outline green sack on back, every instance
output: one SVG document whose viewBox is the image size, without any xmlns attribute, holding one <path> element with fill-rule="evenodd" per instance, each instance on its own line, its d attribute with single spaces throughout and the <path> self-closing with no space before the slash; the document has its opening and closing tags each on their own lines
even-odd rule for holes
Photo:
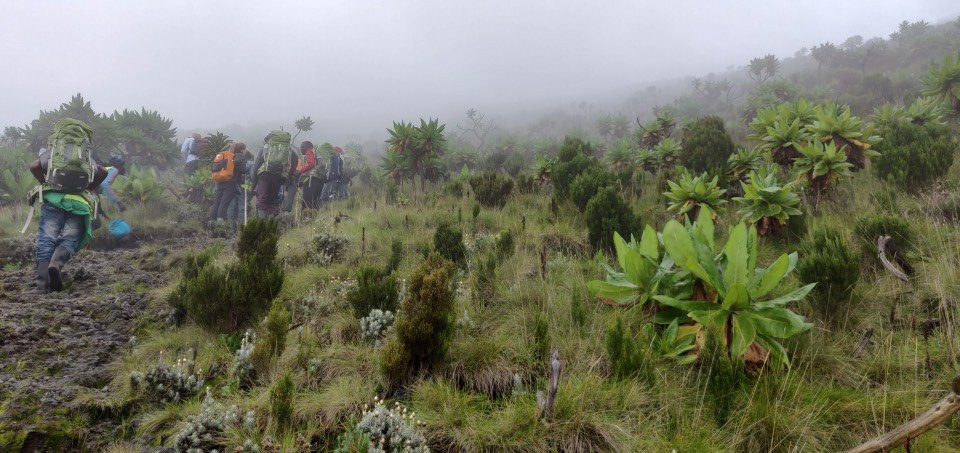
<svg viewBox="0 0 960 453">
<path fill-rule="evenodd" d="M 287 176 L 292 169 L 292 161 L 290 157 L 290 150 L 291 136 L 289 132 L 281 131 L 272 131 L 269 139 L 267 143 L 267 148 L 264 153 L 264 162 L 260 172 L 269 172 L 283 176 Z"/>
<path fill-rule="evenodd" d="M 45 186 L 45 190 L 50 190 L 73 194 L 81 194 L 94 179 L 95 167 L 91 150 L 92 129 L 81 121 L 70 118 L 64 118 L 57 122 L 52 133 L 48 138 L 47 146 L 49 153 Z"/>
</svg>

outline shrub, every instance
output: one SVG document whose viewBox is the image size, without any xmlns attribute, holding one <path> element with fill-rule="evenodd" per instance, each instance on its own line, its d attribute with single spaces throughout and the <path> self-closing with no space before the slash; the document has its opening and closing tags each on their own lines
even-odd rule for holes
<svg viewBox="0 0 960 453">
<path fill-rule="evenodd" d="M 203 386 L 204 380 L 195 370 L 195 362 L 189 358 L 181 358 L 172 366 L 164 363 L 162 354 L 158 360 L 158 364 L 146 373 L 131 372 L 130 377 L 131 388 L 143 391 L 149 401 L 160 403 L 174 403 L 197 394 Z"/>
<path fill-rule="evenodd" d="M 715 116 L 707 116 L 699 119 L 684 126 L 682 132 L 682 152 L 679 156 L 678 163 L 695 173 L 708 172 L 712 174 L 723 174 L 728 158 L 737 150 L 731 138 L 727 133 L 722 119 Z"/>
<path fill-rule="evenodd" d="M 440 256 L 458 265 L 464 265 L 467 253 L 466 248 L 463 242 L 463 235 L 461 230 L 447 223 L 441 223 L 437 228 L 434 235 L 434 248 Z"/>
<path fill-rule="evenodd" d="M 927 186 L 935 180 L 944 176 L 952 165 L 957 145 L 948 127 L 934 123 L 929 123 L 922 126 L 899 120 L 883 130 L 881 142 L 877 144 L 876 149 L 880 154 L 872 159 L 874 172 L 878 177 L 889 181 L 904 189 L 915 191 Z"/>
<path fill-rule="evenodd" d="M 515 248 L 514 236 L 510 230 L 503 230 L 497 235 L 494 246 L 497 257 L 501 260 L 513 255 Z"/>
<path fill-rule="evenodd" d="M 344 257 L 349 240 L 342 236 L 336 235 L 326 232 L 320 232 L 312 238 L 311 262 L 322 265 L 338 262 Z"/>
<path fill-rule="evenodd" d="M 490 172 L 470 178 L 470 184 L 471 188 L 478 202 L 485 207 L 492 208 L 502 208 L 506 203 L 508 197 L 512 191 L 513 187 L 513 181 L 507 178 L 502 177 L 495 173 Z"/>
<path fill-rule="evenodd" d="M 252 331 L 248 330 L 243 337 L 239 348 L 235 351 L 231 366 L 230 376 L 234 379 L 238 387 L 244 388 L 251 384 L 255 375 L 256 370 L 253 364 L 252 358 L 255 347 L 256 338 Z"/>
<path fill-rule="evenodd" d="M 599 165 L 593 157 L 594 152 L 591 145 L 578 138 L 566 137 L 555 162 L 551 163 L 549 170 L 551 179 L 558 198 L 565 199 L 569 193 L 570 186 L 574 179 L 590 167 Z"/>
<path fill-rule="evenodd" d="M 623 200 L 615 189 L 611 187 L 606 187 L 593 196 L 587 204 L 585 211 L 589 242 L 596 249 L 611 250 L 613 245 L 611 241 L 614 232 L 619 232 L 623 235 L 628 236 L 634 231 L 638 222 L 630 206 Z"/>
<path fill-rule="evenodd" d="M 368 315 L 360 319 L 361 338 L 368 340 L 373 340 L 379 345 L 380 339 L 385 335 L 387 331 L 394 323 L 395 317 L 392 311 L 385 311 L 375 308 L 370 311 Z"/>
<path fill-rule="evenodd" d="M 419 430 L 422 424 L 415 417 L 413 412 L 409 411 L 399 403 L 394 403 L 394 407 L 388 409 L 383 400 L 376 399 L 372 407 L 365 410 L 360 420 L 354 428 L 341 436 L 339 442 L 338 452 L 353 452 L 356 447 L 363 448 L 359 451 L 398 452 L 422 453 L 430 451 L 425 437 Z"/>
<path fill-rule="evenodd" d="M 538 185 L 537 178 L 532 175 L 528 174 L 522 174 L 517 177 L 516 181 L 516 185 L 519 193 L 524 194 L 528 194 L 535 193 L 538 189 Z"/>
<path fill-rule="evenodd" d="M 606 333 L 606 350 L 609 357 L 612 377 L 618 380 L 636 377 L 651 386 L 654 381 L 654 363 L 648 347 L 643 338 L 633 335 L 624 327 L 622 319 L 618 316 L 608 329 Z"/>
<path fill-rule="evenodd" d="M 390 275 L 398 268 L 403 258 L 404 251 L 402 242 L 398 239 L 394 239 L 391 244 L 390 255 L 382 275 Z"/>
<path fill-rule="evenodd" d="M 859 256 L 849 247 L 843 234 L 833 229 L 823 228 L 812 231 L 808 240 L 801 245 L 802 254 L 796 269 L 798 279 L 805 284 L 817 283 L 813 290 L 813 297 L 809 299 L 812 307 L 821 318 L 828 321 L 838 319 L 838 315 L 844 314 L 847 302 L 851 299 L 854 286 L 859 279 L 861 262 Z"/>
<path fill-rule="evenodd" d="M 292 405 L 294 392 L 294 384 L 289 373 L 285 373 L 274 385 L 269 391 L 270 411 L 275 432 L 280 433 L 284 432 L 289 429 L 292 418 L 293 409 Z"/>
<path fill-rule="evenodd" d="M 242 427 L 248 430 L 253 430 L 256 421 L 254 411 L 249 411 L 242 417 L 239 408 L 235 405 L 225 408 L 213 399 L 208 389 L 202 403 L 202 408 L 200 414 L 189 417 L 187 421 L 183 426 L 172 438 L 173 450 L 177 452 L 226 451 L 227 447 L 224 440 L 228 430 Z M 247 439 L 242 450 L 236 451 L 255 451 L 259 450 L 252 440 Z"/>
<path fill-rule="evenodd" d="M 592 196 L 605 187 L 617 187 L 617 179 L 615 175 L 600 166 L 592 166 L 581 174 L 575 177 L 570 186 L 569 194 L 570 198 L 581 212 L 585 210 L 587 204 Z"/>
<path fill-rule="evenodd" d="M 855 232 L 860 244 L 863 257 L 872 257 L 876 261 L 876 255 L 877 239 L 883 235 L 889 235 L 891 240 L 887 245 L 888 257 L 892 259 L 905 259 L 903 253 L 910 249 L 915 237 L 915 232 L 908 221 L 899 216 L 885 213 L 879 213 L 866 215 L 857 220 L 855 227 Z"/>
<path fill-rule="evenodd" d="M 398 299 L 398 289 L 396 278 L 391 275 L 385 275 L 376 269 L 364 266 L 357 271 L 357 285 L 349 290 L 346 297 L 353 310 L 354 316 L 358 319 L 368 315 L 373 309 L 377 309 L 395 312 Z"/>
<path fill-rule="evenodd" d="M 264 345 L 272 357 L 277 357 L 281 355 L 285 347 L 286 339 L 291 320 L 291 314 L 280 299 L 275 299 L 266 319 L 264 327 L 264 331 L 262 336 Z"/>
<path fill-rule="evenodd" d="M 423 372 L 429 372 L 446 358 L 450 338 L 453 332 L 455 319 L 454 310 L 455 295 L 452 287 L 453 265 L 437 253 L 432 253 L 421 265 L 409 281 L 409 293 L 402 303 L 399 318 L 395 326 L 395 335 L 391 337 L 382 352 L 381 366 L 389 387 L 393 390 L 405 384 L 409 378 Z"/>
<path fill-rule="evenodd" d="M 209 256 L 194 256 L 188 259 L 181 280 L 169 299 L 170 304 L 184 313 L 196 323 L 212 331 L 233 332 L 259 319 L 279 292 L 283 282 L 283 269 L 276 261 L 278 226 L 276 219 L 253 219 L 241 229 L 237 244 L 237 260 L 222 269 L 213 265 Z"/>
</svg>

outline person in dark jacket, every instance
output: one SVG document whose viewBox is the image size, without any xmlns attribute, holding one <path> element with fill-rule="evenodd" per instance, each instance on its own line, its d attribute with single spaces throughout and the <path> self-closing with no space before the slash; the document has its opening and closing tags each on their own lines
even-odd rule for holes
<svg viewBox="0 0 960 453">
<path fill-rule="evenodd" d="M 310 171 L 304 175 L 302 180 L 303 186 L 303 204 L 305 208 L 314 209 L 318 209 L 321 201 L 321 195 L 323 188 L 328 176 L 326 164 L 322 163 L 321 156 L 334 153 L 334 147 L 329 143 L 325 143 L 320 146 L 319 151 L 316 157 L 317 165 Z"/>
<path fill-rule="evenodd" d="M 321 195 L 321 202 L 327 202 L 335 198 L 339 192 L 341 180 L 343 173 L 343 161 L 342 157 L 343 151 L 339 146 L 333 148 L 333 153 L 330 158 L 329 171 L 326 183 L 324 185 Z"/>
<path fill-rule="evenodd" d="M 257 156 L 251 171 L 251 178 L 257 199 L 256 204 L 258 217 L 265 218 L 279 214 L 280 208 L 280 193 L 285 181 L 293 178 L 299 161 L 296 151 L 291 147 L 289 151 L 289 173 L 281 175 L 265 169 L 264 164 L 265 153 L 269 146 L 270 133 L 264 139 L 264 144 Z"/>
</svg>

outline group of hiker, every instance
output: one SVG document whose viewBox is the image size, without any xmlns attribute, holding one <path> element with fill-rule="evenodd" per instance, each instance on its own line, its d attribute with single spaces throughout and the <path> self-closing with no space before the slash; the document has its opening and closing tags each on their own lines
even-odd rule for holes
<svg viewBox="0 0 960 453">
<path fill-rule="evenodd" d="M 246 143 L 236 142 L 226 147 L 214 157 L 211 167 L 211 178 L 215 181 L 216 189 L 213 203 L 208 215 L 210 222 L 225 222 L 235 226 L 239 219 L 239 213 L 244 212 L 251 196 L 256 196 L 256 216 L 264 218 L 292 211 L 300 190 L 303 208 L 318 209 L 324 202 L 345 197 L 347 181 L 344 180 L 343 149 L 326 143 L 320 147 L 320 151 L 329 155 L 329 165 L 325 165 L 318 157 L 313 142 L 303 140 L 298 149 L 292 146 L 290 134 L 284 131 L 274 131 L 265 136 L 263 145 L 255 156 L 247 149 Z M 189 174 L 196 171 L 198 159 L 195 148 L 200 141 L 199 133 L 185 141 L 182 151 L 185 171 Z M 241 187 L 248 177 L 253 191 L 252 195 L 241 191 Z"/>
<path fill-rule="evenodd" d="M 123 212 L 126 208 L 111 186 L 117 177 L 126 172 L 126 163 L 121 157 L 111 157 L 106 165 L 95 162 L 91 148 L 93 130 L 80 120 L 65 118 L 57 122 L 46 143 L 30 166 L 30 171 L 39 184 L 28 199 L 31 206 L 40 205 L 40 216 L 36 239 L 35 262 L 36 266 L 35 283 L 31 293 L 39 294 L 63 290 L 62 270 L 65 264 L 92 239 L 94 229 L 100 226 L 100 217 L 110 218 L 100 203 L 100 194 L 104 194 L 116 212 Z M 316 209 L 329 200 L 345 197 L 347 181 L 344 177 L 343 149 L 324 143 L 319 150 L 329 154 L 329 166 L 321 163 L 311 141 L 303 141 L 298 149 L 292 148 L 290 133 L 275 130 L 264 138 L 264 143 L 255 157 L 242 142 L 234 143 L 217 154 L 211 165 L 210 174 L 216 185 L 216 194 L 208 217 L 213 221 L 232 221 L 235 227 L 249 200 L 241 188 L 246 178 L 250 178 L 256 198 L 256 212 L 259 217 L 268 217 L 291 211 L 300 188 L 303 207 Z M 200 169 L 199 148 L 204 141 L 198 133 L 185 140 L 181 152 L 186 172 L 190 175 Z M 129 225 L 119 219 L 112 219 L 110 227 L 111 233 L 124 228 L 129 232 Z M 32 210 L 23 231 L 28 228 L 33 215 Z"/>
</svg>

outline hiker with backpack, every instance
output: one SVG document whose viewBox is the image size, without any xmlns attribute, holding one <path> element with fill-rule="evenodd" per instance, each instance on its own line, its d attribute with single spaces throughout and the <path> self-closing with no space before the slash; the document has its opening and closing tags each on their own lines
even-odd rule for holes
<svg viewBox="0 0 960 453">
<path fill-rule="evenodd" d="M 304 172 L 301 181 L 303 185 L 303 203 L 304 207 L 312 209 L 318 209 L 320 204 L 320 198 L 323 187 L 327 180 L 327 166 L 323 164 L 320 159 L 316 159 L 318 164 L 314 166 L 311 170 Z M 329 143 L 325 143 L 320 146 L 319 151 L 324 154 L 333 154 L 334 150 L 333 146 Z"/>
<path fill-rule="evenodd" d="M 265 139 L 265 143 L 257 156 L 252 169 L 252 181 L 257 199 L 256 204 L 258 217 L 263 218 L 278 215 L 280 206 L 280 192 L 285 182 L 294 178 L 297 165 L 299 160 L 296 151 L 290 147 L 291 137 L 289 133 L 284 131 L 272 131 Z"/>
<path fill-rule="evenodd" d="M 199 152 L 202 141 L 202 137 L 199 133 L 195 133 L 190 137 L 183 141 L 181 148 L 181 153 L 184 163 L 184 169 L 187 176 L 194 174 L 197 170 L 199 166 Z"/>
<path fill-rule="evenodd" d="M 99 206 L 94 192 L 108 176 L 108 171 L 95 163 L 91 155 L 92 129 L 83 122 L 69 118 L 64 118 L 57 122 L 47 142 L 47 151 L 30 165 L 31 173 L 40 184 L 30 198 L 31 206 L 38 201 L 42 204 L 36 242 L 36 285 L 29 293 L 42 294 L 63 289 L 62 272 L 63 266 L 92 239 L 92 220 Z"/>
<path fill-rule="evenodd" d="M 299 161 L 294 173 L 294 177 L 287 181 L 283 202 L 283 212 L 291 212 L 296 198 L 296 193 L 301 184 L 304 179 L 304 175 L 313 170 L 316 165 L 316 158 L 313 144 L 309 141 L 305 141 L 301 143 L 300 150 L 298 157 Z"/>
<path fill-rule="evenodd" d="M 209 220 L 213 222 L 223 220 L 228 220 L 229 208 L 237 194 L 242 174 L 246 169 L 245 165 L 246 145 L 240 141 L 231 145 L 216 155 L 213 162 L 211 172 L 211 178 L 215 181 L 216 189 L 214 200 L 209 213 Z"/>
<path fill-rule="evenodd" d="M 337 146 L 333 148 L 333 152 L 330 157 L 329 171 L 328 176 L 321 193 L 321 202 L 326 202 L 336 198 L 340 192 L 341 179 L 343 175 L 343 151 L 341 147 Z"/>
</svg>

